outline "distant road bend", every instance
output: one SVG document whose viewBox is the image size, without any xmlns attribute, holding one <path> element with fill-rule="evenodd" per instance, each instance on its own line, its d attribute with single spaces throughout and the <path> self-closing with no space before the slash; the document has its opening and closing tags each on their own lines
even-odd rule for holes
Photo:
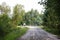
<svg viewBox="0 0 60 40">
<path fill-rule="evenodd" d="M 31 28 L 25 33 L 27 34 L 25 34 L 21 37 L 20 37 L 16 40 L 60 40 L 60 39 L 57 39 L 56 37 L 49 33 L 40 28 L 33 26 L 29 27 Z"/>
</svg>

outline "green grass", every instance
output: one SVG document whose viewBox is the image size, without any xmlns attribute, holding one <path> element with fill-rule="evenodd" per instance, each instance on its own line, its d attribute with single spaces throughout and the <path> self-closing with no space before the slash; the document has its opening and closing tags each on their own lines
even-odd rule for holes
<svg viewBox="0 0 60 40">
<path fill-rule="evenodd" d="M 40 27 L 39 25 L 39 28 L 43 28 L 42 24 Z"/>
<path fill-rule="evenodd" d="M 43 29 L 48 32 L 56 35 L 60 35 L 58 32 L 58 29 L 55 29 L 47 28 L 46 27 L 44 28 Z"/>
<path fill-rule="evenodd" d="M 10 33 L 4 37 L 4 40 L 15 40 L 19 37 L 20 37 L 24 34 L 25 34 L 28 29 L 29 28 L 19 28 L 19 29 L 14 31 Z"/>
</svg>

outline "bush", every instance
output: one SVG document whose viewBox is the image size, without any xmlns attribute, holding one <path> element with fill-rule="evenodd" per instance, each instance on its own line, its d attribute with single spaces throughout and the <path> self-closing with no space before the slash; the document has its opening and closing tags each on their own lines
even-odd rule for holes
<svg viewBox="0 0 60 40">
<path fill-rule="evenodd" d="M 0 37 L 2 37 L 2 38 L 9 33 L 16 29 L 12 24 L 11 19 L 7 14 L 1 14 L 0 17 Z"/>
<path fill-rule="evenodd" d="M 27 28 L 18 28 L 18 29 L 12 32 L 5 36 L 4 40 L 16 40 L 17 38 L 22 36 L 27 30 Z"/>
<path fill-rule="evenodd" d="M 57 35 L 60 35 L 58 32 L 58 29 L 51 29 L 46 27 L 44 28 L 43 29 L 50 33 Z"/>
</svg>

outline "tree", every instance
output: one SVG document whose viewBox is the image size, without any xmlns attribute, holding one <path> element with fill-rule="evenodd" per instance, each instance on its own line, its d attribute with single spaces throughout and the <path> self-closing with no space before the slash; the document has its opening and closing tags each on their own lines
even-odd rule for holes
<svg viewBox="0 0 60 40">
<path fill-rule="evenodd" d="M 59 22 L 60 18 L 60 15 L 59 17 L 60 13 L 60 4 L 59 6 L 60 2 L 59 0 L 46 0 L 43 2 L 40 3 L 44 5 L 45 5 L 45 9 L 46 9 L 44 13 L 43 20 L 43 24 L 45 27 L 46 28 L 51 29 L 54 34 L 60 34 L 60 26 L 59 28 L 60 24 L 60 20 Z"/>
<path fill-rule="evenodd" d="M 15 27 L 16 26 L 22 22 L 20 21 L 24 20 L 22 18 L 24 14 L 25 10 L 24 12 L 23 5 L 20 5 L 18 4 L 14 7 L 13 11 L 13 15 L 12 20 L 14 25 L 15 23 Z"/>
<path fill-rule="evenodd" d="M 12 31 L 11 20 L 8 14 L 10 11 L 10 7 L 9 6 L 5 4 L 6 5 L 0 5 L 0 36 L 4 36 L 10 32 Z"/>
<path fill-rule="evenodd" d="M 26 13 L 24 17 L 25 19 L 24 18 L 26 25 L 40 25 L 41 23 L 40 22 L 41 20 L 39 12 L 37 10 L 33 10 L 32 8 L 32 10 Z"/>
<path fill-rule="evenodd" d="M 10 13 L 10 7 L 5 4 L 7 3 L 3 2 L 1 6 L 0 4 L 0 14 L 4 13 L 2 14 L 6 13 L 6 14 Z"/>
<path fill-rule="evenodd" d="M 10 32 L 12 27 L 10 25 L 10 18 L 7 16 L 9 15 L 3 14 L 1 15 L 0 16 L 0 36 L 3 36 Z"/>
</svg>

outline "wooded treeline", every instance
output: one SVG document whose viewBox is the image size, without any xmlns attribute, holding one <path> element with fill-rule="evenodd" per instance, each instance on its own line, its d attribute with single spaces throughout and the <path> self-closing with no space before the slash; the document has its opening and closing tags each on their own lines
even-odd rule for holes
<svg viewBox="0 0 60 40">
<path fill-rule="evenodd" d="M 45 1 L 41 0 L 42 1 L 37 3 L 39 3 L 45 7 L 45 9 L 44 14 L 42 19 L 43 21 L 44 28 L 47 28 L 45 29 L 49 31 L 50 32 L 51 32 L 55 34 L 59 34 L 60 36 L 60 0 L 43 0 Z"/>
</svg>

